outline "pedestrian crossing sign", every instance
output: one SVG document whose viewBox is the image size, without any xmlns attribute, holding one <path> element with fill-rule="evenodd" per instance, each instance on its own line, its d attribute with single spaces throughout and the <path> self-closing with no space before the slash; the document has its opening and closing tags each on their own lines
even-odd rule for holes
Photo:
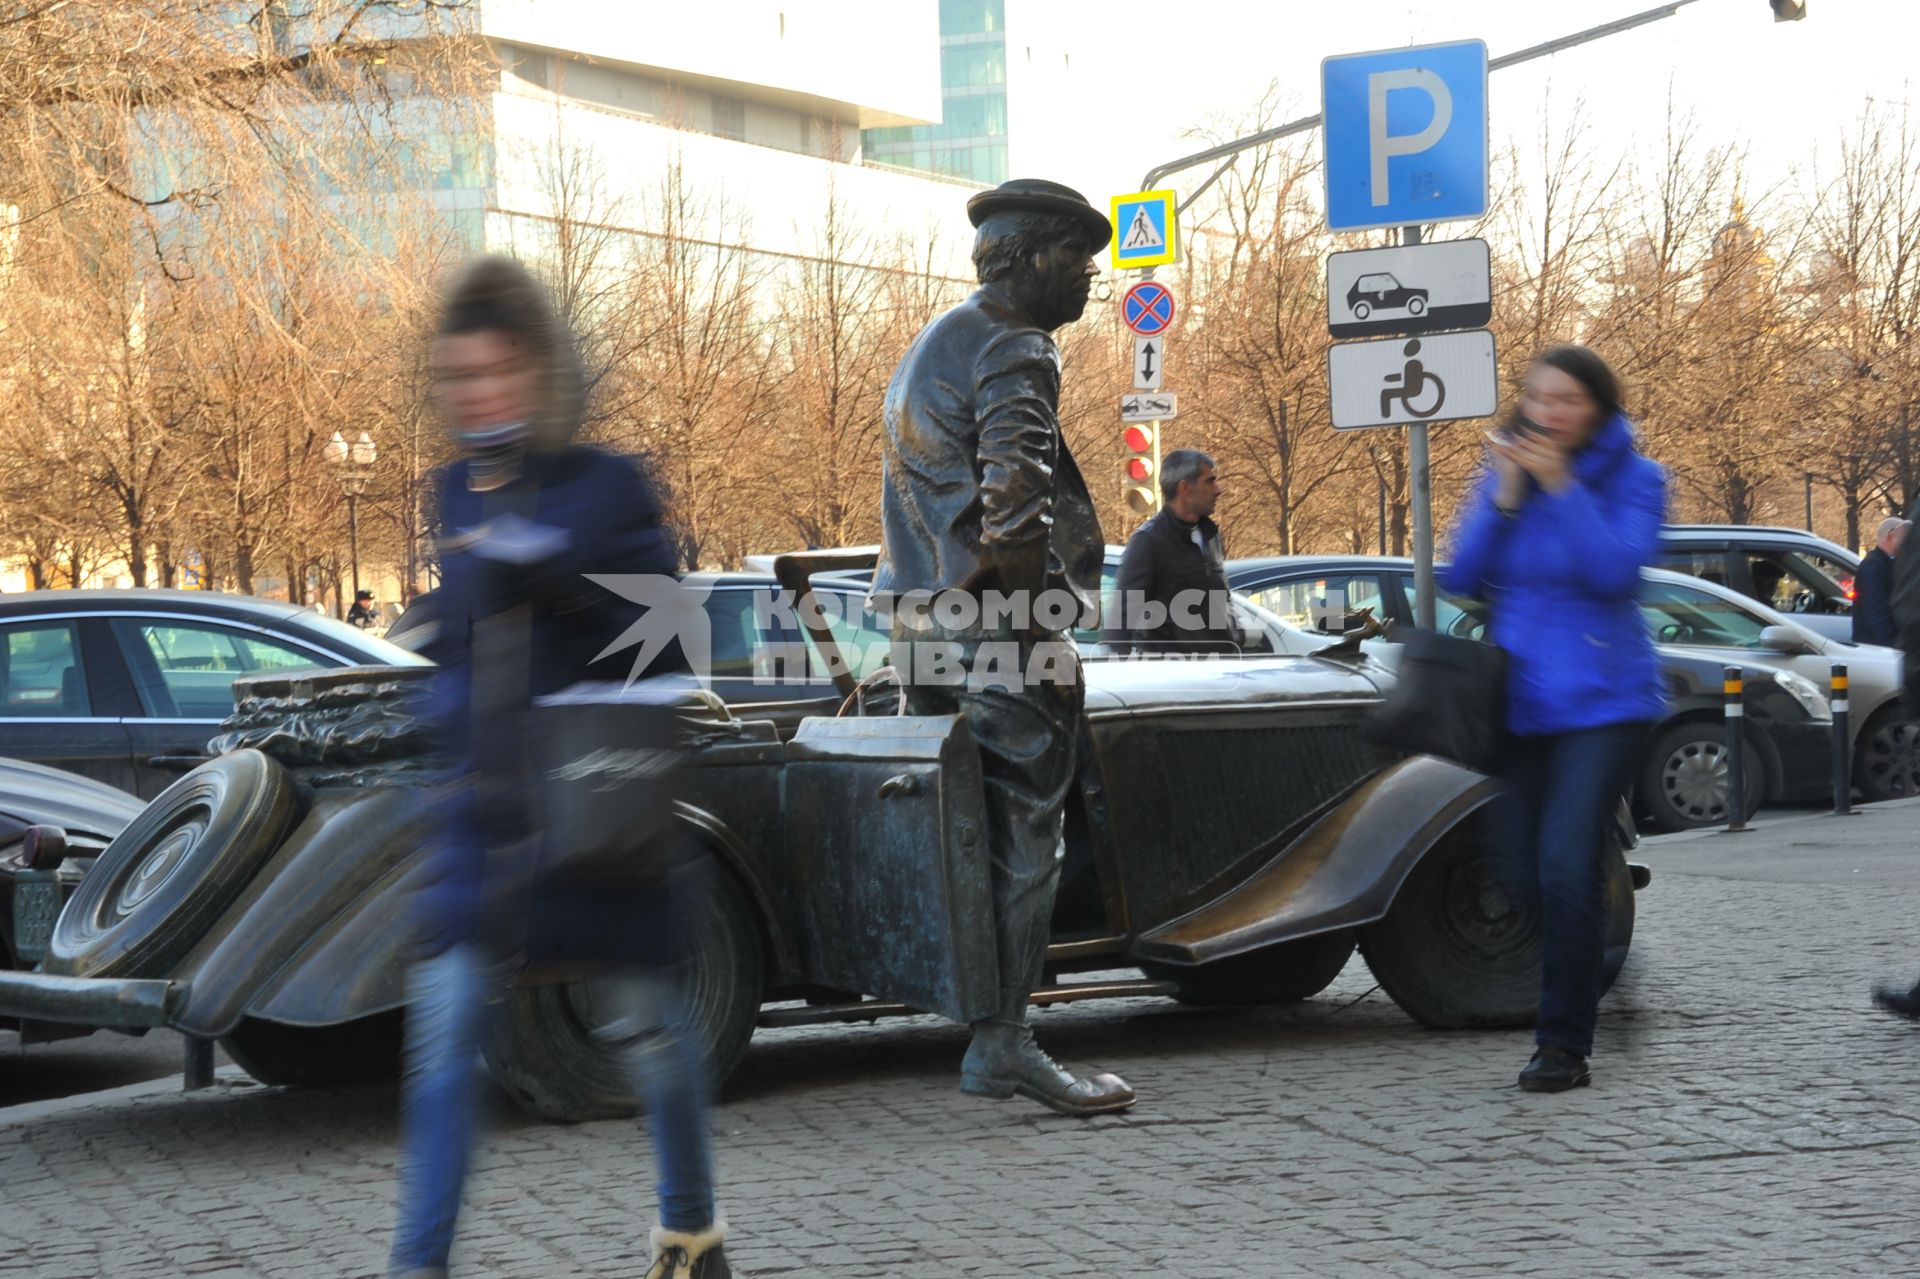
<svg viewBox="0 0 1920 1279">
<path fill-rule="evenodd" d="M 1177 230 L 1176 193 L 1171 190 L 1158 190 L 1111 197 L 1111 212 L 1114 234 L 1110 250 L 1112 267 L 1117 270 L 1153 267 L 1170 264 L 1177 260 Z"/>
</svg>

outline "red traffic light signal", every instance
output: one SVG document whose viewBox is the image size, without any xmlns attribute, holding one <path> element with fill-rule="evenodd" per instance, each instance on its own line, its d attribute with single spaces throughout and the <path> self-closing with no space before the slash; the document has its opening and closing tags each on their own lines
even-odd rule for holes
<svg viewBox="0 0 1920 1279">
<path fill-rule="evenodd" d="M 1124 429 L 1123 439 L 1127 452 L 1123 490 L 1125 502 L 1130 512 L 1141 517 L 1153 515 L 1160 506 L 1158 482 L 1159 448 L 1159 429 L 1157 424 L 1131 424 Z"/>
</svg>

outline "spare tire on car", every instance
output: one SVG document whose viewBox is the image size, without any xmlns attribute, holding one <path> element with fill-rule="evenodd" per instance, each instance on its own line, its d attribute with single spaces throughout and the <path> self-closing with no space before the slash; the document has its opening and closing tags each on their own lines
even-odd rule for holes
<svg viewBox="0 0 1920 1279">
<path fill-rule="evenodd" d="M 202 764 L 161 793 L 107 846 L 65 906 L 53 930 L 44 967 L 47 973 L 70 976 L 164 976 L 196 946 L 288 834 L 301 810 L 300 793 L 285 769 L 257 750 L 239 750 Z"/>
</svg>

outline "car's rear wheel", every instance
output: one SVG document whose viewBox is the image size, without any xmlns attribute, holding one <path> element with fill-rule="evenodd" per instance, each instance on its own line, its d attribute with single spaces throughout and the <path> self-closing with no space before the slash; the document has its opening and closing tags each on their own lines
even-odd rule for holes
<svg viewBox="0 0 1920 1279">
<path fill-rule="evenodd" d="M 67 976 L 159 976 L 187 953 L 235 899 L 261 864 L 277 849 L 297 818 L 300 805 L 297 790 L 285 769 L 257 750 L 240 750 L 201 765 L 162 792 L 107 846 L 67 903 L 52 931 L 46 971 Z"/>
<path fill-rule="evenodd" d="M 485 1054 L 493 1077 L 521 1107 L 545 1119 L 576 1121 L 634 1113 L 636 1099 L 618 1051 L 604 1044 L 594 1033 L 621 1015 L 624 1005 L 613 977 L 511 989 L 495 1021 Z M 691 931 L 697 950 L 678 972 L 691 1028 L 717 1087 L 735 1069 L 753 1034 L 765 985 L 760 927 L 745 894 L 727 871 L 716 868 L 700 894 Z"/>
<path fill-rule="evenodd" d="M 1358 301 L 1352 305 L 1353 315 L 1360 320 L 1365 320 L 1370 316 L 1372 308 L 1370 303 L 1363 301 Z"/>
<path fill-rule="evenodd" d="M 1897 704 L 1882 708 L 1870 720 L 1860 734 L 1853 779 L 1867 801 L 1881 801 L 1920 795 L 1920 723 L 1905 716 Z"/>
<path fill-rule="evenodd" d="M 261 1084 L 334 1088 L 389 1078 L 398 1072 L 403 1034 L 404 1010 L 396 1009 L 337 1025 L 310 1028 L 244 1017 L 220 1043 L 233 1061 Z"/>
<path fill-rule="evenodd" d="M 1280 1003 L 1306 999 L 1321 992 L 1337 978 L 1356 949 L 1354 930 L 1348 929 L 1266 947 L 1249 953 L 1196 966 L 1148 962 L 1140 966 L 1149 977 L 1176 984 L 1174 998 L 1184 1003 L 1203 1005 Z"/>
<path fill-rule="evenodd" d="M 1404 882 L 1386 918 L 1359 930 L 1359 947 L 1377 981 L 1401 1009 L 1423 1024 L 1441 1029 L 1530 1025 L 1538 1009 L 1542 939 L 1539 912 L 1518 908 L 1501 884 L 1495 857 L 1478 820 L 1461 824 L 1423 858 Z M 1626 960 L 1634 927 L 1634 890 L 1620 831 L 1609 821 L 1602 856 L 1602 898 L 1606 914 L 1604 989 L 1610 988 Z"/>
<path fill-rule="evenodd" d="M 1711 720 L 1678 724 L 1656 737 L 1642 767 L 1639 788 L 1641 802 L 1651 820 L 1663 830 L 1676 831 L 1722 825 L 1728 820 L 1728 764 L 1724 726 Z M 1759 809 L 1766 793 L 1764 766 L 1749 734 L 1742 754 L 1746 804 L 1743 818 L 1751 818 Z"/>
</svg>

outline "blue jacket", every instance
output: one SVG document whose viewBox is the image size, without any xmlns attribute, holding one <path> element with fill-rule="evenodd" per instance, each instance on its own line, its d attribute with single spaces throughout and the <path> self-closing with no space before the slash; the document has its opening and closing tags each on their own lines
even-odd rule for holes
<svg viewBox="0 0 1920 1279">
<path fill-rule="evenodd" d="M 1534 487 L 1516 515 L 1504 515 L 1493 505 L 1495 478 L 1490 469 L 1467 504 L 1455 533 L 1453 560 L 1441 579 L 1444 588 L 1491 604 L 1491 638 L 1510 654 L 1508 724 L 1513 733 L 1527 738 L 1659 718 L 1666 708 L 1658 660 L 1638 599 L 1641 569 L 1654 563 L 1667 502 L 1663 469 L 1637 453 L 1629 420 L 1616 412 L 1573 459 L 1575 483 L 1558 496 Z"/>
<path fill-rule="evenodd" d="M 536 698 L 587 678 L 624 679 L 629 673 L 631 652 L 593 662 L 642 612 L 641 608 L 586 580 L 585 574 L 675 574 L 676 558 L 651 490 L 630 461 L 583 446 L 529 456 L 524 475 L 499 493 L 538 487 L 527 518 L 567 534 L 566 546 L 538 569 L 541 595 L 534 603 L 527 655 L 529 696 Z M 472 767 L 474 734 L 497 731 L 474 721 L 472 622 L 495 608 L 480 561 L 468 551 L 444 550 L 437 599 L 440 628 L 423 653 L 439 663 L 432 688 L 432 716 L 446 748 L 463 773 Z M 447 802 L 442 831 L 415 906 L 421 938 L 430 952 L 476 937 L 488 843 L 466 786 L 456 786 Z M 536 955 L 558 959 L 629 958 L 625 945 L 645 933 L 634 921 L 646 918 L 646 903 L 554 890 L 529 903 L 531 948 Z M 460 535 L 486 522 L 485 496 L 470 489 L 464 460 L 437 474 L 442 546 L 458 547 Z"/>
</svg>

